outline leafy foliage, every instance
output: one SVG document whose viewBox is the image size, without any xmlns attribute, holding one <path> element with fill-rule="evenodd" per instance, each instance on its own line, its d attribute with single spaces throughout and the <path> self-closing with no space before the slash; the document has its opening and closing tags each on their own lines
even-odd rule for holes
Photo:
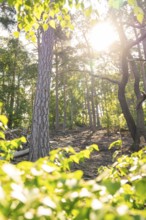
<svg viewBox="0 0 146 220">
<path fill-rule="evenodd" d="M 78 153 L 76 153 L 72 147 L 52 151 L 49 158 L 40 159 L 35 163 L 23 161 L 16 165 L 13 165 L 5 161 L 0 161 L 1 165 L 0 176 L 1 174 L 0 185 L 0 219 L 39 219 L 43 220 L 48 219 L 65 219 L 63 220 L 73 219 L 78 220 L 83 219 L 87 220 L 89 219 L 94 220 L 98 218 L 99 220 L 108 219 L 118 219 L 122 220 L 127 219 L 146 219 L 146 214 L 145 210 L 146 198 L 145 186 L 146 180 L 146 148 L 129 156 L 125 155 L 118 159 L 116 163 L 109 168 L 104 168 L 101 173 L 95 180 L 85 181 L 82 178 L 83 173 L 80 171 L 71 172 L 69 168 L 71 163 L 73 162 L 77 163 L 85 157 L 88 158 L 93 149 L 99 149 L 94 145 L 87 149 Z"/>
<path fill-rule="evenodd" d="M 143 22 L 144 18 L 144 12 L 140 6 L 139 8 L 137 1 L 135 0 L 128 0 L 126 1 L 132 9 L 133 11 L 136 16 L 137 20 L 141 23 Z M 109 0 L 109 4 L 112 8 L 119 9 L 124 5 L 125 5 L 125 0 Z"/>
<path fill-rule="evenodd" d="M 8 120 L 6 116 L 4 115 L 0 115 L 0 158 L 1 160 L 5 160 L 9 161 L 13 158 L 15 150 L 19 148 L 21 145 L 21 144 L 26 142 L 26 139 L 23 137 L 11 140 L 6 140 L 5 137 L 5 133 L 4 133 L 7 127 Z"/>
</svg>

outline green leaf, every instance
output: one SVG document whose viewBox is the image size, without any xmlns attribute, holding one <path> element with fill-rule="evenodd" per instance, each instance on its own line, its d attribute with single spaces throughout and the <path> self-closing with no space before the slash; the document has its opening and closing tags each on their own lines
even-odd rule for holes
<svg viewBox="0 0 146 220">
<path fill-rule="evenodd" d="M 81 160 L 75 155 L 71 155 L 73 156 L 70 156 L 71 161 L 75 162 L 75 163 L 79 164 L 79 160 Z"/>
<path fill-rule="evenodd" d="M 15 38 L 19 38 L 20 33 L 17 31 L 13 33 L 13 34 Z"/>
<path fill-rule="evenodd" d="M 63 20 L 61 20 L 60 23 L 61 27 L 64 28 L 66 27 L 66 22 Z"/>
<path fill-rule="evenodd" d="M 120 9 L 123 5 L 125 1 L 123 0 L 109 0 L 109 6 L 116 9 Z"/>
<path fill-rule="evenodd" d="M 91 15 L 92 11 L 92 7 L 87 8 L 85 11 L 84 9 L 84 14 L 88 17 Z"/>
<path fill-rule="evenodd" d="M 22 143 L 26 143 L 26 138 L 25 137 L 21 137 L 20 140 Z"/>
<path fill-rule="evenodd" d="M 45 32 L 46 31 L 48 30 L 48 24 L 44 23 L 46 24 L 43 24 L 43 28 Z"/>
<path fill-rule="evenodd" d="M 5 135 L 1 130 L 0 132 L 0 137 L 1 139 L 5 139 Z"/>
<path fill-rule="evenodd" d="M 55 21 L 54 20 L 50 20 L 49 23 L 50 26 L 55 29 L 56 27 Z"/>
<path fill-rule="evenodd" d="M 134 8 L 134 12 L 136 16 L 138 21 L 141 23 L 142 23 L 144 18 L 144 14 L 143 10 L 139 7 L 138 6 Z"/>
<path fill-rule="evenodd" d="M 128 4 L 132 6 L 137 6 L 137 4 L 136 0 L 128 0 Z"/>
<path fill-rule="evenodd" d="M 122 140 L 118 140 L 110 144 L 109 148 L 107 149 L 111 149 L 115 147 L 120 147 L 121 149 L 122 145 Z"/>
<path fill-rule="evenodd" d="M 4 103 L 0 102 L 0 110 L 3 106 L 3 104 Z"/>
<path fill-rule="evenodd" d="M 4 115 L 0 115 L 0 120 L 3 124 L 4 125 L 6 126 L 8 122 L 8 120 L 6 116 Z"/>
<path fill-rule="evenodd" d="M 81 179 L 83 175 L 83 171 L 79 170 L 78 170 L 74 172 L 74 177 L 79 180 Z"/>
<path fill-rule="evenodd" d="M 91 153 L 88 149 L 83 151 L 84 155 L 85 158 L 89 158 L 90 157 L 90 153 Z"/>
<path fill-rule="evenodd" d="M 92 144 L 91 147 L 95 150 L 99 151 L 99 149 L 98 145 L 94 144 Z"/>
<path fill-rule="evenodd" d="M 136 192 L 144 199 L 146 199 L 146 178 L 144 178 L 138 181 L 136 181 L 135 188 L 136 188 Z"/>
<path fill-rule="evenodd" d="M 113 195 L 117 192 L 117 189 L 118 191 L 121 185 L 120 182 L 113 182 L 110 180 L 104 180 L 103 183 L 106 187 L 109 193 Z"/>
<path fill-rule="evenodd" d="M 8 0 L 8 4 L 11 5 L 13 4 L 14 0 Z M 3 1 L 2 0 L 2 2 L 3 2 Z"/>
</svg>

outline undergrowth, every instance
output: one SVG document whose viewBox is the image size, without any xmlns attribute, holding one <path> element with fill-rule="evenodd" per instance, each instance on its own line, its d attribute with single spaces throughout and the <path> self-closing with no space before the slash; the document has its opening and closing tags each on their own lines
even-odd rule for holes
<svg viewBox="0 0 146 220">
<path fill-rule="evenodd" d="M 144 148 L 138 152 L 134 153 L 130 156 L 124 155 L 118 158 L 116 162 L 111 167 L 102 167 L 98 170 L 99 174 L 97 179 L 85 181 L 83 178 L 83 172 L 79 170 L 72 173 L 70 169 L 72 163 L 78 163 L 86 158 L 89 158 L 92 151 L 99 149 L 95 144 L 78 153 L 71 147 L 51 151 L 49 157 L 39 159 L 39 160 L 34 163 L 26 161 L 21 162 L 16 165 L 11 164 L 8 160 L 11 158 L 12 153 L 9 154 L 7 148 L 10 147 L 10 152 L 15 150 L 12 140 L 7 143 L 4 136 L 1 135 L 2 140 L 0 142 L 2 160 L 0 160 L 0 220 L 22 220 L 26 219 L 39 220 L 133 220 L 131 219 L 140 220 L 146 219 L 146 148 Z M 2 120 L 0 121 L 6 125 L 6 121 Z"/>
</svg>

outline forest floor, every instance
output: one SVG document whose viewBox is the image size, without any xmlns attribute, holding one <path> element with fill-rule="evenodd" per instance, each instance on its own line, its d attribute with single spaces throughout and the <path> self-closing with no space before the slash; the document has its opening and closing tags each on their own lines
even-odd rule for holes
<svg viewBox="0 0 146 220">
<path fill-rule="evenodd" d="M 77 152 L 84 149 L 88 146 L 92 145 L 93 144 L 97 144 L 99 148 L 99 151 L 94 151 L 91 155 L 90 159 L 85 159 L 85 161 L 79 164 L 74 164 L 73 169 L 77 170 L 78 169 L 83 170 L 85 179 L 91 179 L 95 178 L 98 174 L 98 168 L 101 166 L 107 166 L 112 164 L 113 162 L 113 155 L 116 150 L 120 149 L 115 147 L 114 148 L 110 150 L 108 149 L 109 145 L 115 141 L 120 140 L 122 140 L 122 147 L 120 151 L 119 155 L 128 154 L 130 154 L 130 147 L 132 144 L 132 140 L 128 132 L 127 131 L 107 134 L 107 130 L 98 130 L 94 132 L 88 129 L 77 129 L 79 130 L 67 131 L 65 134 L 58 132 L 58 134 L 51 135 L 52 145 L 52 149 L 56 148 L 57 145 L 57 147 L 61 147 L 72 146 Z"/>
<path fill-rule="evenodd" d="M 98 173 L 97 171 L 100 166 L 107 166 L 112 164 L 113 162 L 113 153 L 114 153 L 116 149 L 114 148 L 110 150 L 108 150 L 109 145 L 115 141 L 120 140 L 122 140 L 122 147 L 120 151 L 120 155 L 125 154 L 129 154 L 130 152 L 130 147 L 132 143 L 132 139 L 131 139 L 129 134 L 127 131 L 121 132 L 114 132 L 109 134 L 108 135 L 106 130 L 98 130 L 94 132 L 88 129 L 82 129 L 84 128 L 80 129 L 63 132 L 62 131 L 55 133 L 51 133 L 50 140 L 51 138 L 51 149 L 61 148 L 63 147 L 72 146 L 77 152 L 84 149 L 88 146 L 92 144 L 97 144 L 99 148 L 99 151 L 94 151 L 91 155 L 90 159 L 85 159 L 85 161 L 79 164 L 74 164 L 72 169 L 76 170 L 78 169 L 83 170 L 85 179 L 92 179 L 96 177 Z M 20 161 L 27 160 L 27 155 L 25 155 L 25 156 L 17 158 L 14 163 L 16 163 Z"/>
</svg>

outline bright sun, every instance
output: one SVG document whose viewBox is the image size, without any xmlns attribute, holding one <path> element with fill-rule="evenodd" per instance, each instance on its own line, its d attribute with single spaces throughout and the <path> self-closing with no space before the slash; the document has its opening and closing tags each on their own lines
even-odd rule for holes
<svg viewBox="0 0 146 220">
<path fill-rule="evenodd" d="M 91 45 L 94 50 L 99 51 L 104 51 L 108 49 L 117 39 L 117 35 L 112 25 L 108 22 L 103 22 L 98 24 L 90 31 L 89 36 L 89 40 Z"/>
</svg>

